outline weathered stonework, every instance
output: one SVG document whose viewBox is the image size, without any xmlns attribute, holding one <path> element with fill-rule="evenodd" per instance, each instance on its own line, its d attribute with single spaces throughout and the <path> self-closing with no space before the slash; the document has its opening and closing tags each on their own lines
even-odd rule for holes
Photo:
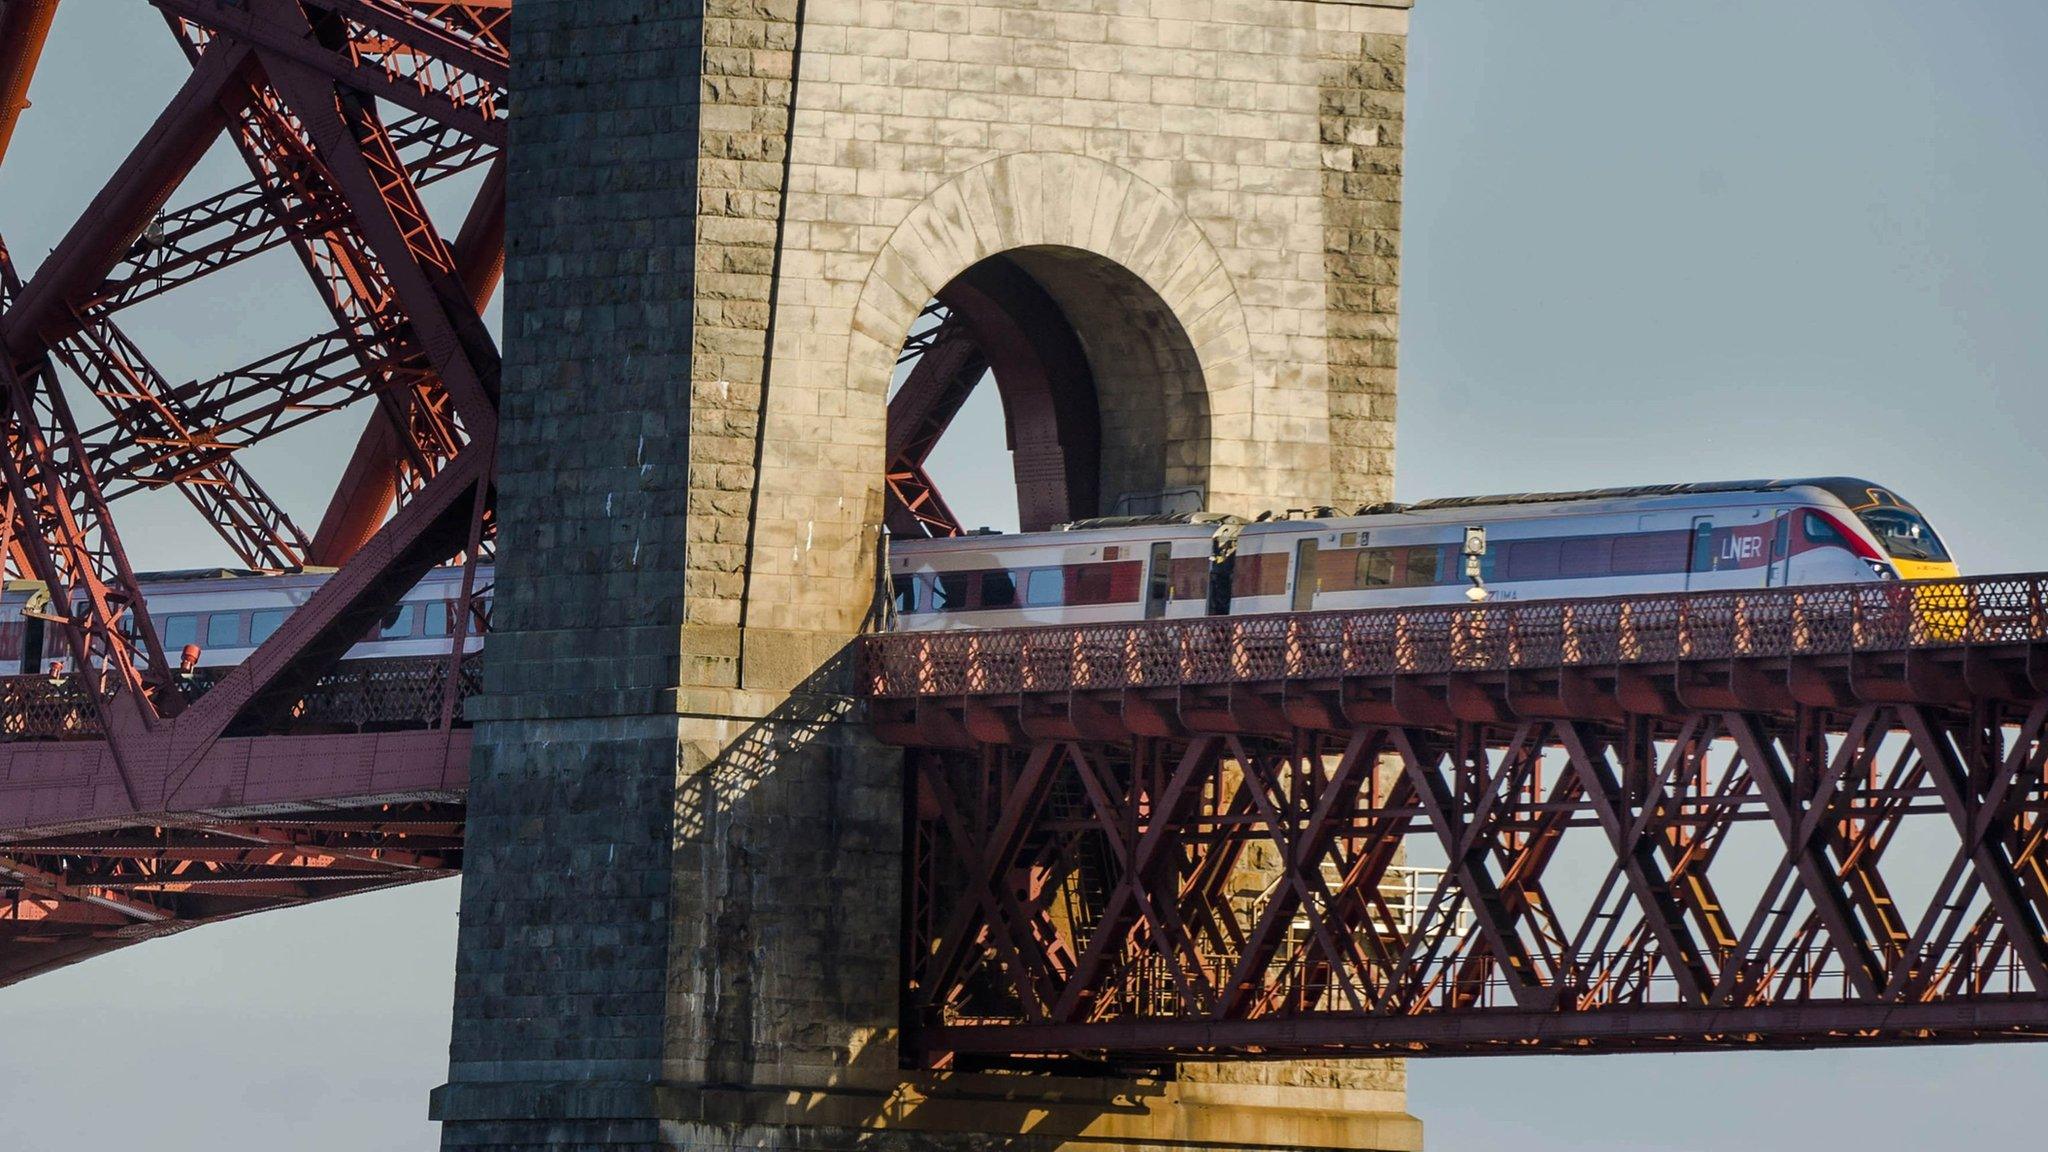
<svg viewBox="0 0 2048 1152">
<path fill-rule="evenodd" d="M 1075 326 L 1101 394 L 1104 501 L 1194 487 L 1228 511 L 1383 498 L 1391 475 L 1404 0 L 522 0 L 515 24 L 498 612 L 478 719 L 450 1083 L 436 1099 L 448 1148 L 1413 1148 L 1399 1064 L 1188 1067 L 1169 1083 L 909 1076 L 898 1068 L 895 1028 L 902 800 L 896 754 L 867 742 L 843 688 L 843 653 L 871 606 L 890 370 L 917 310 L 971 264 L 1003 252 L 1043 287 Z"/>
</svg>

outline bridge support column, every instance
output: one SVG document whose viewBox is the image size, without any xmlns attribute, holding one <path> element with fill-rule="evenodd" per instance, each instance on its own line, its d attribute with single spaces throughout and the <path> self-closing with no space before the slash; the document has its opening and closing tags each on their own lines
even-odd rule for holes
<svg viewBox="0 0 2048 1152">
<path fill-rule="evenodd" d="M 1008 253 L 1074 320 L 1103 402 L 1104 500 L 1192 491 L 1227 510 L 1384 496 L 1389 485 L 1405 1 L 1239 0 L 1176 6 L 1141 0 L 1053 14 L 1033 0 L 698 0 L 521 0 L 514 26 L 498 582 L 485 699 L 478 701 L 450 1079 L 434 1100 L 447 1149 L 886 1148 L 1416 1148 L 1400 1063 L 1166 1068 L 1154 1079 L 906 1071 L 898 1054 L 904 795 L 899 757 L 865 737 L 843 655 L 874 602 L 890 371 L 911 321 L 928 298 L 981 259 Z"/>
</svg>

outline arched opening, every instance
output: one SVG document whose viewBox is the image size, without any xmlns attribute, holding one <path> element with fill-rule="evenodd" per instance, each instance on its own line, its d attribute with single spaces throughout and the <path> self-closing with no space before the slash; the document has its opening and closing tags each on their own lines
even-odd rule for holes
<svg viewBox="0 0 2048 1152">
<path fill-rule="evenodd" d="M 1004 446 L 1010 458 L 1019 528 L 1031 532 L 1091 516 L 1196 510 L 1205 502 L 1209 456 L 1209 400 L 1197 351 L 1169 305 L 1141 278 L 1107 258 L 1067 246 L 1033 246 L 1011 250 L 975 263 L 936 292 L 905 342 L 888 411 L 889 525 L 897 537 L 956 535 L 964 529 L 941 493 L 946 481 L 928 466 L 978 388 L 992 382 L 1000 400 Z M 971 458 L 986 461 L 997 450 L 993 444 L 975 444 Z"/>
</svg>

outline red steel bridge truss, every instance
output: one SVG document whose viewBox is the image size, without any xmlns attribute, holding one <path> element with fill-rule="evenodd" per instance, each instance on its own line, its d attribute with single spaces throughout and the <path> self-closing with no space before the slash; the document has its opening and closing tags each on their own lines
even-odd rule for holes
<svg viewBox="0 0 2048 1152">
<path fill-rule="evenodd" d="M 458 704 L 477 684 L 458 633 L 446 661 L 338 668 L 338 657 L 431 566 L 488 558 L 500 354 L 481 316 L 504 269 L 509 0 L 134 0 L 118 15 L 158 20 L 192 68 L 185 82 L 50 253 L 34 266 L 0 243 L 0 562 L 7 577 L 42 581 L 50 591 L 49 628 L 68 675 L 0 684 L 0 983 L 204 921 L 444 874 L 459 868 L 468 739 Z M 1092 454 L 1064 461 L 1059 432 L 1092 418 L 1092 385 L 1053 396 L 1055 375 L 1027 338 L 1050 321 L 1042 300 L 998 309 L 966 279 L 908 348 L 891 449 L 892 524 L 914 536 L 960 532 L 922 464 L 993 358 L 1002 361 L 1023 461 L 1045 476 L 1033 516 L 1048 525 L 1093 502 L 1086 483 L 1070 501 L 1065 475 L 1093 475 Z M 141 494 L 176 491 L 218 536 L 220 560 L 255 569 L 334 568 L 326 586 L 243 665 L 224 676 L 180 674 L 180 653 L 165 651 L 117 524 Z M 214 374 L 175 381 L 147 354 L 148 324 L 130 325 L 129 309 L 175 295 L 205 295 L 209 279 L 263 258 L 297 264 L 325 322 L 260 351 L 224 349 Z M 331 421 L 355 444 L 322 505 L 298 517 L 257 480 L 254 450 Z M 0 163 L 8 157 L 58 0 L 0 0 Z M 226 145 L 241 169 L 224 182 L 202 158 Z"/>
<path fill-rule="evenodd" d="M 935 1065 L 1086 1055 L 1114 1059 L 1810 1045 L 2021 1038 L 2048 1032 L 2048 879 L 2043 876 L 2048 650 L 2042 579 L 1588 603 L 1375 612 L 869 639 L 863 685 L 878 735 L 907 749 L 905 1019 L 911 1049 Z M 468 737 L 459 704 L 478 684 L 457 635 L 445 659 L 342 664 L 340 654 L 429 567 L 489 557 L 499 358 L 481 315 L 503 270 L 508 0 L 150 0 L 191 74 L 51 253 L 32 266 L 0 248 L 0 558 L 7 576 L 45 583 L 66 671 L 0 682 L 0 983 L 206 921 L 450 873 L 460 867 Z M 992 376 L 1003 397 L 1026 528 L 1097 513 L 1097 416 L 1085 357 L 1054 302 L 998 260 L 949 285 L 914 332 L 890 408 L 890 524 L 899 536 L 960 532 L 925 465 L 971 390 Z M 335 569 L 320 593 L 238 668 L 188 675 L 162 646 L 116 523 L 138 494 L 169 490 L 187 500 L 241 566 Z M 327 323 L 197 380 L 157 370 L 123 313 L 274 252 L 298 264 Z M 252 450 L 347 409 L 354 447 L 322 506 L 297 519 L 255 479 Z M 11 143 L 57 0 L 0 0 L 0 162 Z M 242 171 L 218 187 L 193 175 L 224 140 Z M 467 203 L 436 218 L 449 187 Z"/>
<path fill-rule="evenodd" d="M 866 640 L 864 684 L 881 737 L 909 749 L 905 1033 L 931 1065 L 1087 1055 L 1119 1060 L 1817 1046 L 2048 1037 L 2048 581 L 2037 577 L 1516 605 L 1369 611 L 974 633 L 899 633 Z"/>
<path fill-rule="evenodd" d="M 51 591 L 47 622 L 69 674 L 8 685 L 0 759 L 0 982 L 198 922 L 451 872 L 459 865 L 467 741 L 454 706 L 472 672 L 455 658 L 383 673 L 377 686 L 335 661 L 429 567 L 488 556 L 499 357 L 480 315 L 503 266 L 508 0 L 424 4 L 405 0 L 158 0 L 124 6 L 119 17 L 157 19 L 191 68 L 182 86 L 50 253 L 32 267 L 0 239 L 0 547 L 7 577 L 39 580 Z M 224 677 L 186 676 L 163 646 L 117 523 L 138 494 L 176 490 L 220 537 L 222 559 L 251 568 L 333 567 L 332 579 L 248 660 Z M 299 265 L 325 322 L 269 348 L 224 350 L 216 374 L 182 382 L 159 370 L 126 320 L 129 308 L 172 294 L 205 293 L 208 278 L 276 252 Z M 354 448 L 316 519 L 298 519 L 256 479 L 249 451 L 347 409 Z M 0 159 L 32 166 L 34 157 L 6 156 L 57 2 L 0 0 Z M 444 227 L 426 209 L 425 190 L 461 177 L 469 208 Z M 239 175 L 211 184 L 201 158 L 222 147 L 239 160 Z"/>
</svg>

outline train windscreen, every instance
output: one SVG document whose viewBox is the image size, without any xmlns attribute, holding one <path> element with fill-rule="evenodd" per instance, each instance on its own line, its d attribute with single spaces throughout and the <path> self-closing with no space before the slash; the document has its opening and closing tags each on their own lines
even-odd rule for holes
<svg viewBox="0 0 2048 1152">
<path fill-rule="evenodd" d="M 1829 478 L 1807 482 L 1824 489 L 1843 501 L 1876 537 L 1891 557 L 1898 560 L 1934 563 L 1951 563 L 1952 559 L 1939 537 L 1917 509 L 1883 486 L 1852 478 Z"/>
<path fill-rule="evenodd" d="M 1896 559 L 1940 563 L 1950 562 L 1951 558 L 1937 535 L 1918 512 L 1904 507 L 1872 507 L 1858 510 L 1857 515 L 1878 539 L 1889 555 Z"/>
</svg>

